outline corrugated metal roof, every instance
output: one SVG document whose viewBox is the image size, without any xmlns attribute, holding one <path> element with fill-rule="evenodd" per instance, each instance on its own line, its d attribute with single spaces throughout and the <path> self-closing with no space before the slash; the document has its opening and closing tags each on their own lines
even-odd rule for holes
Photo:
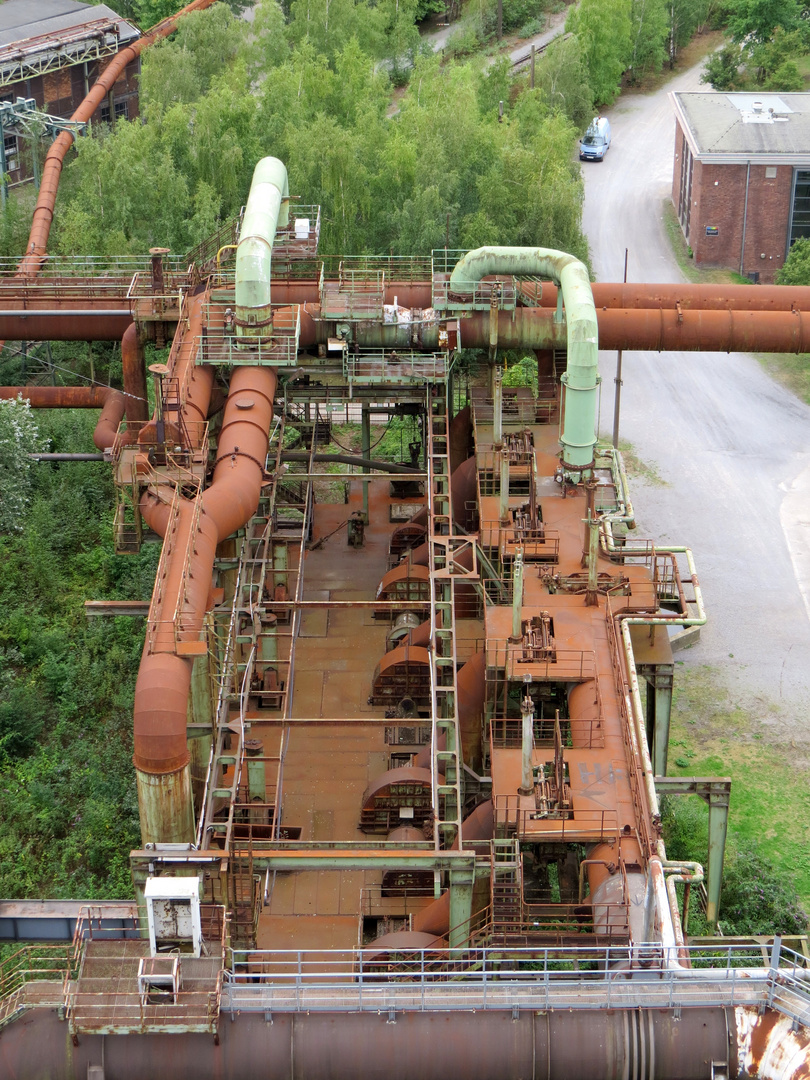
<svg viewBox="0 0 810 1080">
<path fill-rule="evenodd" d="M 54 34 L 105 18 L 114 18 L 118 22 L 121 41 L 128 42 L 140 36 L 137 29 L 104 4 L 90 5 L 71 0 L 6 0 L 0 4 L 0 49 L 26 39 Z"/>
<path fill-rule="evenodd" d="M 731 94 L 708 92 L 676 92 L 671 95 L 680 116 L 688 128 L 687 134 L 700 157 L 722 155 L 750 157 L 760 156 L 769 157 L 810 155 L 810 93 L 766 94 Z"/>
</svg>

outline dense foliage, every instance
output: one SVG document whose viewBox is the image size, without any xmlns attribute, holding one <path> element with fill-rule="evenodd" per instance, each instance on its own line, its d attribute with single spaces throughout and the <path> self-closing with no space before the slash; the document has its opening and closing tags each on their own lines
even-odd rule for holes
<svg viewBox="0 0 810 1080">
<path fill-rule="evenodd" d="M 83 607 L 85 598 L 142 598 L 150 595 L 157 551 L 152 547 L 136 558 L 115 557 L 112 547 L 111 513 L 112 487 L 108 464 L 48 464 L 33 465 L 28 503 L 18 516 L 13 530 L 0 530 L 0 821 L 0 896 L 129 896 L 128 851 L 138 843 L 137 804 L 131 760 L 132 692 L 143 640 L 143 621 L 120 618 L 88 620 Z M 38 441 L 44 448 L 65 451 L 88 448 L 95 416 L 70 412 L 37 415 Z M 5 463 L 6 447 L 0 445 L 0 470 Z"/>
<path fill-rule="evenodd" d="M 511 109 L 508 69 L 499 63 L 482 72 L 472 65 L 443 65 L 439 57 L 418 55 L 408 34 L 401 35 L 413 58 L 410 83 L 394 119 L 387 118 L 392 94 L 386 65 L 378 60 L 407 7 L 400 2 L 382 22 L 361 18 L 354 3 L 340 17 L 337 0 L 325 8 L 311 0 L 294 0 L 285 40 L 283 14 L 272 0 L 262 0 L 251 37 L 225 7 L 185 19 L 177 36 L 144 55 L 142 85 L 145 122 L 120 123 L 99 138 L 81 141 L 75 159 L 66 167 L 52 241 L 60 251 L 141 252 L 158 243 L 184 252 L 241 207 L 257 160 L 268 152 L 286 161 L 294 194 L 323 206 L 322 252 L 424 254 L 445 243 L 448 213 L 450 247 L 473 247 L 484 243 L 541 244 L 587 255 L 579 223 L 583 189 L 570 147 L 591 105 L 574 97 L 567 112 L 565 90 L 573 77 L 558 75 L 521 95 Z M 499 123 L 498 102 L 507 102 L 507 116 Z"/>
<path fill-rule="evenodd" d="M 710 57 L 701 80 L 719 91 L 761 90 L 776 92 L 796 92 L 805 90 L 805 82 L 798 61 L 810 54 L 810 24 L 803 15 L 804 9 L 796 0 L 739 0 L 730 11 L 728 26 L 732 41 Z"/>
<path fill-rule="evenodd" d="M 537 63 L 535 89 L 511 78 L 508 62 L 459 64 L 425 53 L 415 25 L 436 0 L 296 0 L 283 4 L 261 0 L 249 26 L 223 4 L 183 21 L 177 35 L 144 54 L 141 90 L 142 120 L 97 128 L 97 138 L 81 140 L 64 173 L 50 247 L 62 253 L 142 253 L 155 244 L 185 252 L 240 209 L 257 159 L 270 153 L 286 161 L 294 194 L 323 207 L 323 253 L 428 254 L 432 246 L 473 247 L 487 243 L 550 246 L 588 258 L 580 223 L 582 184 L 571 148 L 597 107 L 613 100 L 623 77 L 635 79 L 660 68 L 712 14 L 715 0 L 583 0 L 569 18 L 570 36 L 555 43 Z M 110 473 L 107 464 L 30 465 L 24 449 L 86 450 L 94 419 L 75 413 L 35 417 L 14 404 L 0 412 L 0 485 L 9 514 L 0 524 L 0 896 L 125 896 L 130 890 L 126 855 L 139 839 L 131 754 L 132 691 L 143 639 L 143 625 L 123 619 L 87 621 L 83 608 L 85 598 L 146 598 L 151 593 L 157 550 L 147 547 L 140 557 L 117 557 L 112 553 Z M 776 76 L 800 49 L 800 28 L 784 24 L 784 31 L 745 41 L 766 79 Z M 29 218 L 24 201 L 11 199 L 0 217 L 0 251 L 16 255 L 24 248 Z M 542 19 L 542 6 L 522 0 L 503 0 L 505 29 Z M 728 912 L 755 904 L 749 861 L 732 884 Z M 493 31 L 494 1 L 480 0 L 473 8 L 472 48 Z M 147 25 L 168 13 L 166 0 L 131 0 L 126 12 Z M 109 357 L 97 371 L 73 358 L 68 365 L 87 377 L 120 380 L 118 360 Z M 505 378 L 506 385 L 532 384 L 537 368 L 518 357 Z M 13 385 L 21 378 L 20 365 L 0 357 L 0 382 Z M 755 0 L 737 0 L 736 15 L 754 12 Z M 391 85 L 409 83 L 394 109 Z M 765 912 L 757 926 L 788 926 Z M 402 452 L 407 432 L 388 433 Z M 12 418 L 25 437 L 7 437 Z"/>
<path fill-rule="evenodd" d="M 791 247 L 784 265 L 778 270 L 775 276 L 776 283 L 782 285 L 810 285 L 810 238 L 803 237 L 796 240 Z"/>
<path fill-rule="evenodd" d="M 740 844 L 732 829 L 729 833 L 724 864 L 720 914 L 720 922 L 724 935 L 779 934 L 802 934 L 807 931 L 808 917 L 801 905 L 795 883 L 789 875 L 755 847 Z M 665 799 L 662 817 L 668 857 L 672 859 L 698 860 L 708 867 L 708 818 L 706 806 L 696 797 Z M 706 932 L 698 905 L 693 905 L 690 927 L 691 934 Z"/>
</svg>

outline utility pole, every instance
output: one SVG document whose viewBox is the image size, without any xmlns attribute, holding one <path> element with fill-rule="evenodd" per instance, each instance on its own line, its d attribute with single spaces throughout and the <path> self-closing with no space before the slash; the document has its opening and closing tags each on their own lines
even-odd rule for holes
<svg viewBox="0 0 810 1080">
<path fill-rule="evenodd" d="M 619 428 L 622 376 L 622 350 L 619 349 L 617 355 L 617 362 L 616 375 L 614 381 L 615 385 L 614 406 L 613 445 L 614 449 L 618 449 L 619 441 Z M 626 247 L 624 259 L 624 284 L 627 280 L 628 249 Z"/>
</svg>

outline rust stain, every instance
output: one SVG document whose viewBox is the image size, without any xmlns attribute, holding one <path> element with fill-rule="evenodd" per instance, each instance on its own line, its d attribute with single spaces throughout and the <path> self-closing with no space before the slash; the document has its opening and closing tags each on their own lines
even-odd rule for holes
<svg viewBox="0 0 810 1080">
<path fill-rule="evenodd" d="M 810 1076 L 810 1030 L 804 1025 L 794 1032 L 792 1020 L 772 1010 L 768 1010 L 761 1015 L 754 1008 L 736 1007 L 735 1012 L 738 1049 L 738 1059 L 741 1065 L 740 1075 L 761 1080 L 807 1080 Z"/>
</svg>

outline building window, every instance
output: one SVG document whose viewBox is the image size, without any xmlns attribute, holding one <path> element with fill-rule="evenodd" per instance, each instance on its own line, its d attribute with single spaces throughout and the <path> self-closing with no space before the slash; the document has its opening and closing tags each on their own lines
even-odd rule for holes
<svg viewBox="0 0 810 1080">
<path fill-rule="evenodd" d="M 18 148 L 18 138 L 14 135 L 4 134 L 4 148 L 6 167 L 6 173 L 11 173 L 17 171 L 19 167 Z"/>
<path fill-rule="evenodd" d="M 128 119 L 128 105 L 127 101 L 116 101 L 114 104 L 114 112 L 115 120 L 124 119 Z M 106 123 L 110 123 L 111 117 L 109 103 L 107 102 L 100 107 L 100 121 Z"/>
<path fill-rule="evenodd" d="M 794 173 L 793 193 L 791 207 L 790 225 L 788 237 L 788 250 L 795 240 L 801 237 L 810 237 L 810 170 L 804 170 L 796 169 Z"/>
</svg>

